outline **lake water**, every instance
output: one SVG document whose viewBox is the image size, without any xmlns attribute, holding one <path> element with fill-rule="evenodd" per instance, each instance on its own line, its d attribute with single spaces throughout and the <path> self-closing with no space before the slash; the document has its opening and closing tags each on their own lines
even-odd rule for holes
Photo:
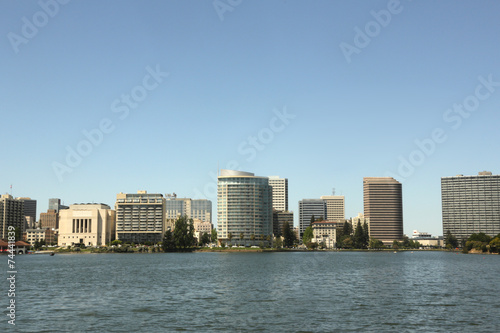
<svg viewBox="0 0 500 333">
<path fill-rule="evenodd" d="M 0 327 L 17 332 L 155 332 L 185 331 L 278 332 L 363 332 L 495 332 L 500 326 L 500 255 L 467 255 L 444 252 L 303 252 L 288 253 L 197 253 L 175 254 L 130 254 L 34 255 L 16 256 L 18 273 L 16 284 L 16 327 L 8 325 L 5 309 Z M 6 293 L 8 289 L 6 279 L 1 280 L 3 310 L 7 306 Z M 0 256 L 5 277 L 7 269 L 7 256 Z"/>
</svg>

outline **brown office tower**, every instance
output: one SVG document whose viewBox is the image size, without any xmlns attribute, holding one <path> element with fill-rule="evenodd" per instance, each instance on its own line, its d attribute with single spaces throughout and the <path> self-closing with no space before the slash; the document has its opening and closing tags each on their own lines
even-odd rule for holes
<svg viewBox="0 0 500 333">
<path fill-rule="evenodd" d="M 364 216 L 370 219 L 370 237 L 373 239 L 379 239 L 386 245 L 392 245 L 394 240 L 402 241 L 403 235 L 403 219 L 402 196 L 402 184 L 390 177 L 363 177 Z"/>
</svg>

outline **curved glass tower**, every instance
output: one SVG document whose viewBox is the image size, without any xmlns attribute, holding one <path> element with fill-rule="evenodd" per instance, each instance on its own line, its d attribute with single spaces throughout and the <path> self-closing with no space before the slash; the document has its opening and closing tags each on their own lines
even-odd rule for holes
<svg viewBox="0 0 500 333">
<path fill-rule="evenodd" d="M 218 196 L 217 215 L 218 235 L 219 241 L 223 241 L 229 244 L 236 244 L 253 245 L 258 244 L 262 241 L 267 242 L 267 237 L 272 235 L 272 190 L 267 177 L 257 177 L 253 173 L 231 170 L 221 170 L 221 174 L 218 177 Z"/>
</svg>

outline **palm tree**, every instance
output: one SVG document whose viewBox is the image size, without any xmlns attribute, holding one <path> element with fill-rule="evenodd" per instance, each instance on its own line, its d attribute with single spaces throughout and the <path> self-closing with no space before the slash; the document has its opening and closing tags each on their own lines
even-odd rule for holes
<svg viewBox="0 0 500 333">
<path fill-rule="evenodd" d="M 229 243 L 231 244 L 231 241 L 233 237 L 232 233 L 231 232 L 229 233 L 228 234 Z"/>
<path fill-rule="evenodd" d="M 240 245 L 241 245 L 244 238 L 244 234 L 242 231 L 240 234 Z"/>
</svg>

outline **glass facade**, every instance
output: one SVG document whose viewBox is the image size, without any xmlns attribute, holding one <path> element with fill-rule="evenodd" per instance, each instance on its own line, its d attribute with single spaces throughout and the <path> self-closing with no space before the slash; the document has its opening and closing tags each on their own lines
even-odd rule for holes
<svg viewBox="0 0 500 333">
<path fill-rule="evenodd" d="M 231 243 L 237 243 L 254 244 L 263 240 L 272 235 L 272 190 L 267 177 L 256 177 L 245 173 L 241 176 L 236 175 L 226 176 L 223 175 L 218 177 L 218 200 L 217 213 L 218 235 L 219 239 L 229 241 L 230 233 L 232 237 Z"/>
</svg>

